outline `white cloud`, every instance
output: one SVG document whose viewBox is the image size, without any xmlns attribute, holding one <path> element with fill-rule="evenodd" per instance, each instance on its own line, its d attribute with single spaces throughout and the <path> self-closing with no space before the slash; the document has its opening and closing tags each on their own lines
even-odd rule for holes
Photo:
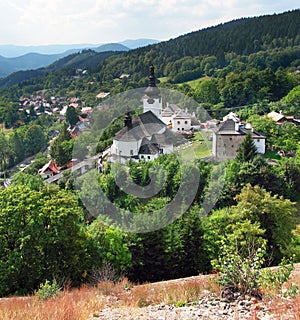
<svg viewBox="0 0 300 320">
<path fill-rule="evenodd" d="M 159 39 L 166 39 L 220 23 L 243 17 L 280 12 L 299 7 L 298 0 L 291 0 L 287 3 L 282 0 L 277 1 L 269 0 L 243 0 L 122 0 L 0 0 L 1 8 L 0 14 L 1 22 L 6 27 L 0 29 L 0 38 L 2 43 L 29 44 L 74 43 L 101 43 L 113 41 L 120 41 L 128 38 L 149 37 Z"/>
</svg>

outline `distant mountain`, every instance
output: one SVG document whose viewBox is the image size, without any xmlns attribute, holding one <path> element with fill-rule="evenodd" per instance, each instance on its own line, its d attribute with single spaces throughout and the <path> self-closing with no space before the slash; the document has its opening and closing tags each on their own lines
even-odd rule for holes
<svg viewBox="0 0 300 320">
<path fill-rule="evenodd" d="M 57 54 L 61 54 L 70 50 L 71 50 L 73 54 L 74 51 L 72 50 L 79 51 L 80 49 L 97 47 L 101 44 L 63 44 L 59 45 L 52 45 L 30 46 L 7 45 L 0 45 L 0 55 L 9 58 L 16 57 L 27 54 L 28 53 L 37 53 L 50 55 Z"/>
<path fill-rule="evenodd" d="M 92 49 L 96 52 L 109 52 L 113 51 L 124 52 L 139 47 L 145 46 L 152 43 L 157 43 L 157 40 L 147 39 L 139 39 L 137 40 L 127 40 L 122 43 L 109 43 L 100 45 L 86 44 L 62 45 L 29 46 L 0 45 L 0 78 L 5 77 L 14 72 L 41 68 L 49 65 L 59 59 L 82 50 Z M 128 42 L 128 46 L 124 45 Z"/>
<path fill-rule="evenodd" d="M 130 49 L 130 48 L 122 44 L 118 43 L 107 43 L 109 44 L 104 44 L 98 47 L 92 49 L 96 52 L 114 51 L 129 51 Z"/>
<path fill-rule="evenodd" d="M 0 87 L 8 87 L 23 81 L 39 77 L 45 76 L 47 73 L 52 72 L 59 71 L 63 69 L 89 69 L 95 67 L 99 63 L 105 59 L 113 55 L 121 53 L 114 51 L 96 52 L 90 49 L 85 49 L 79 52 L 74 53 L 55 61 L 46 67 L 40 68 L 34 70 L 20 71 L 15 72 L 0 80 Z M 4 57 L 0 57 L 0 65 L 3 58 Z M 39 54 L 36 55 L 40 56 Z"/>
<path fill-rule="evenodd" d="M 109 46 L 119 44 L 127 47 L 120 50 L 116 50 L 115 48 L 109 48 L 104 51 L 127 51 L 129 47 L 129 49 L 133 49 L 151 44 L 158 43 L 158 40 L 148 39 L 139 39 L 133 40 L 129 39 L 124 41 L 112 44 L 113 43 L 105 44 L 64 44 L 52 45 L 30 46 L 6 45 L 0 45 L 0 56 L 8 58 L 16 57 L 24 55 L 28 53 L 37 53 L 50 55 L 57 54 L 61 54 L 66 52 L 70 54 L 71 53 L 77 52 L 83 49 L 92 49 L 97 48 L 108 45 Z"/>
<path fill-rule="evenodd" d="M 14 72 L 21 71 L 36 69 L 48 66 L 49 65 L 62 58 L 72 54 L 77 53 L 82 50 L 90 50 L 88 49 L 70 49 L 62 53 L 49 55 L 37 53 L 28 53 L 24 55 L 18 57 L 8 58 L 0 56 L 0 77 L 5 77 Z M 96 52 L 107 52 L 118 51 L 122 52 L 131 50 L 129 48 L 121 44 L 116 43 L 112 43 L 99 46 L 92 49 Z"/>
<path fill-rule="evenodd" d="M 146 46 L 153 44 L 156 44 L 160 42 L 159 40 L 149 39 L 142 39 L 130 40 L 131 39 L 123 41 L 120 43 L 131 49 L 134 49 Z"/>
<path fill-rule="evenodd" d="M 27 70 L 40 68 L 48 65 L 61 58 L 64 54 L 58 54 L 48 55 L 36 53 L 30 53 L 17 57 L 11 58 L 7 58 L 0 56 L 0 77 L 4 77 L 14 72 L 22 70 Z"/>
</svg>

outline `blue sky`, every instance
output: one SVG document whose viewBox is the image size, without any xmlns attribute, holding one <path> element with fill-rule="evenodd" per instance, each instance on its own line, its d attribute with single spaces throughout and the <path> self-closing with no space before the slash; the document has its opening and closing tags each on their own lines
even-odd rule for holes
<svg viewBox="0 0 300 320">
<path fill-rule="evenodd" d="M 62 44 L 75 44 L 84 43 L 97 44 L 122 41 L 126 39 L 149 38 L 161 40 L 166 40 L 193 31 L 243 17 L 249 17 L 282 12 L 299 8 L 299 0 L 265 0 L 261 1 L 253 0 L 146 0 L 7 0 L 0 0 L 0 19 L 2 25 L 0 29 L 0 44 L 31 45 Z"/>
</svg>

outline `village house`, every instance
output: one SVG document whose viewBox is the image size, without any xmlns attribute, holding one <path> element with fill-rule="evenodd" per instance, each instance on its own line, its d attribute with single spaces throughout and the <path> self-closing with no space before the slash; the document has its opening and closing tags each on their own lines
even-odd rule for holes
<svg viewBox="0 0 300 320">
<path fill-rule="evenodd" d="M 295 126 L 299 126 L 300 124 L 300 119 L 296 119 L 295 116 L 288 116 L 284 115 L 282 111 L 281 111 L 278 113 L 274 111 L 273 111 L 269 113 L 268 114 L 267 116 L 273 120 L 277 125 L 281 125 L 285 123 L 291 123 L 295 125 Z"/>
<path fill-rule="evenodd" d="M 60 168 L 59 168 L 54 160 L 50 160 L 49 162 L 45 164 L 42 168 L 38 170 L 38 173 L 43 177 L 41 178 L 47 179 L 59 173 L 60 172 Z"/>
<path fill-rule="evenodd" d="M 167 103 L 167 107 L 166 108 L 162 110 L 162 120 L 168 127 L 168 128 L 177 133 L 181 133 L 188 132 L 192 130 L 198 130 L 201 128 L 201 124 L 199 120 L 196 118 L 195 113 L 191 114 L 186 110 L 188 109 L 184 110 L 180 108 L 176 105 Z"/>
<path fill-rule="evenodd" d="M 212 153 L 214 157 L 218 160 L 230 159 L 234 159 L 236 156 L 239 148 L 248 133 L 250 134 L 252 138 L 257 149 L 257 153 L 264 154 L 265 152 L 266 144 L 265 146 L 266 137 L 253 129 L 249 123 L 245 125 L 235 121 L 232 117 L 227 117 L 225 121 L 221 122 L 219 126 L 217 126 L 213 133 L 213 142 Z"/>
</svg>

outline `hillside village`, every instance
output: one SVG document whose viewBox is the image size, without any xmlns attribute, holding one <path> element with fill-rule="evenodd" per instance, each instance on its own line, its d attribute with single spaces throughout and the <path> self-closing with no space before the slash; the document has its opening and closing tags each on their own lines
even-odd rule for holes
<svg viewBox="0 0 300 320">
<path fill-rule="evenodd" d="M 213 158 L 217 161 L 235 158 L 241 145 L 247 134 L 250 134 L 258 153 L 264 155 L 266 151 L 266 136 L 260 133 L 249 123 L 243 122 L 233 111 L 220 120 L 214 119 L 203 122 L 187 110 L 183 110 L 177 105 L 167 102 L 164 109 L 159 89 L 156 85 L 154 67 L 150 66 L 149 83 L 143 98 L 143 113 L 133 119 L 129 111 L 124 118 L 124 127 L 114 135 L 112 144 L 106 152 L 77 163 L 75 159 L 60 168 L 52 158 L 38 172 L 50 182 L 56 182 L 61 177 L 64 170 L 72 168 L 73 172 L 82 174 L 91 168 L 98 167 L 99 172 L 103 170 L 103 159 L 113 162 L 119 161 L 124 163 L 130 159 L 138 162 L 153 160 L 161 155 L 173 152 L 180 144 L 185 143 L 193 137 L 195 132 L 211 132 L 212 147 L 210 151 Z M 58 111 L 60 116 L 60 121 L 64 120 L 68 108 L 75 108 L 79 115 L 78 122 L 68 128 L 72 138 L 76 138 L 77 136 L 90 128 L 90 118 L 94 109 L 83 107 L 84 103 L 79 98 L 71 98 L 68 105 L 63 99 L 51 99 L 51 104 L 45 101 L 39 95 L 31 100 L 27 99 L 22 100 L 22 107 L 35 105 L 34 111 L 39 115 L 40 107 L 44 108 L 44 112 L 51 115 Z M 277 126 L 287 122 L 299 127 L 300 121 L 293 116 L 284 116 L 282 112 L 278 113 L 274 111 L 267 115 Z M 53 138 L 58 135 L 58 132 L 49 132 Z M 97 108 L 105 108 L 105 102 Z M 101 98 L 108 96 L 102 93 Z M 57 174 L 61 175 L 53 178 Z"/>
<path fill-rule="evenodd" d="M 293 271 L 300 261 L 300 229 L 299 214 L 300 192 L 300 107 L 299 37 L 300 9 L 280 14 L 236 20 L 124 53 L 114 52 L 99 54 L 90 50 L 72 54 L 46 68 L 14 73 L 0 82 L 0 319 L 10 320 L 18 313 L 17 320 L 27 318 L 45 320 L 54 315 L 62 314 L 61 319 L 91 319 L 128 316 L 163 317 L 182 315 L 184 319 L 205 316 L 216 319 L 249 318 L 267 320 L 299 315 L 299 280 Z M 123 95 L 132 99 L 127 103 L 122 100 Z M 23 311 L 32 308 L 30 317 Z M 176 97 L 165 92 L 176 92 Z"/>
</svg>

